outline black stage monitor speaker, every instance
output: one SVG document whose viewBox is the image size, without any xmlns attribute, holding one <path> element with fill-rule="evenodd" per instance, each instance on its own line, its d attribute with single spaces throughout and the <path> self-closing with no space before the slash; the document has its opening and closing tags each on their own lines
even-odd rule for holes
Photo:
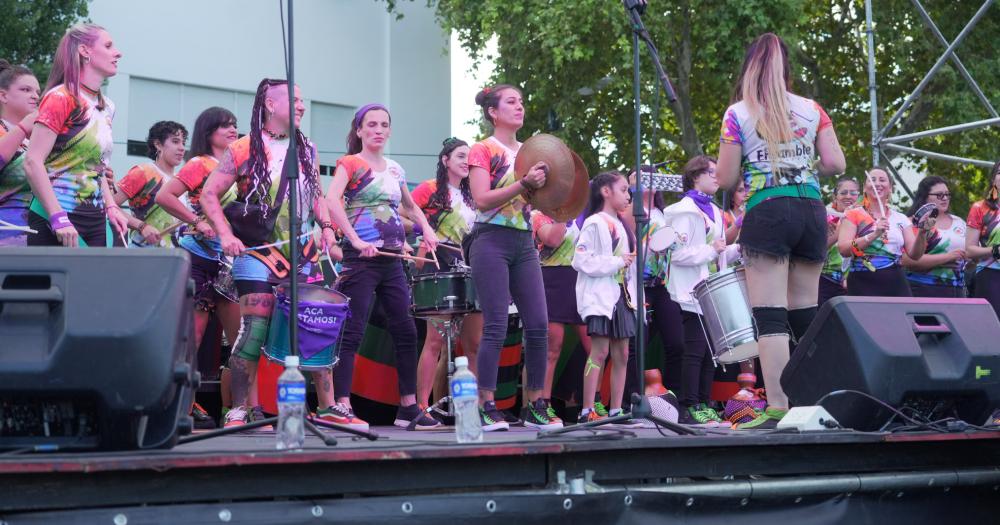
<svg viewBox="0 0 1000 525">
<path fill-rule="evenodd" d="M 191 327 L 193 285 L 189 285 L 189 258 L 183 250 L 147 249 L 3 248 L 0 252 L 0 448 L 97 449 L 114 450 L 173 447 L 179 435 L 190 431 L 189 405 L 200 377 L 192 366 L 194 355 Z"/>
<path fill-rule="evenodd" d="M 981 299 L 940 299 L 861 297 L 838 297 L 825 303 L 793 354 L 781 377 L 781 382 L 792 406 L 814 405 L 823 396 L 831 391 L 850 389 L 865 392 L 897 408 L 908 407 L 931 418 L 955 416 L 975 425 L 983 424 L 993 409 L 1000 407 L 1000 322 L 988 303 Z M 830 396 L 821 404 L 845 427 L 860 430 L 879 430 L 892 416 L 891 411 L 864 397 L 852 394 Z"/>
</svg>

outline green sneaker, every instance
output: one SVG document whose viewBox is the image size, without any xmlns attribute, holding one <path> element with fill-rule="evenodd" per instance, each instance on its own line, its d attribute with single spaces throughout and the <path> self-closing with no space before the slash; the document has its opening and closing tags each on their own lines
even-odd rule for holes
<svg viewBox="0 0 1000 525">
<path fill-rule="evenodd" d="M 609 415 L 607 409 L 600 400 L 595 400 L 593 409 L 595 413 L 599 416 L 603 418 Z"/>
<path fill-rule="evenodd" d="M 679 423 L 683 424 L 710 427 L 718 426 L 716 424 L 705 411 L 701 410 L 696 406 L 691 406 L 681 410 L 679 417 Z"/>
<path fill-rule="evenodd" d="M 732 425 L 733 430 L 766 430 L 775 429 L 778 422 L 787 414 L 788 410 L 768 407 L 758 417 L 746 423 Z"/>
<path fill-rule="evenodd" d="M 549 418 L 550 420 L 555 421 L 560 421 L 561 423 L 561 418 L 559 418 L 551 404 L 549 404 L 546 410 L 546 414 Z"/>
<path fill-rule="evenodd" d="M 724 423 L 723 419 L 718 415 L 717 411 L 707 405 L 707 403 L 701 403 L 699 406 L 699 410 L 703 412 L 709 419 L 717 424 L 717 426 L 722 426 Z"/>
</svg>

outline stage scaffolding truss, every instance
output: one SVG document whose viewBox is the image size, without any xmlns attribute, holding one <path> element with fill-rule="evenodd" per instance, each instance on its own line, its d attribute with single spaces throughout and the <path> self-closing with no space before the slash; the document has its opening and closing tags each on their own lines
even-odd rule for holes
<svg viewBox="0 0 1000 525">
<path fill-rule="evenodd" d="M 879 166 L 881 157 L 888 158 L 886 150 L 930 159 L 967 164 L 989 168 L 993 166 L 993 161 L 961 157 L 913 147 L 911 143 L 916 140 L 991 126 L 1000 126 L 1000 117 L 980 86 L 962 62 L 956 50 L 977 24 L 993 6 L 996 0 L 986 0 L 967 23 L 953 41 L 949 41 L 942 33 L 919 0 L 911 0 L 914 8 L 929 31 L 943 47 L 944 51 L 918 84 L 883 126 L 879 125 L 875 68 L 875 52 L 872 7 L 872 0 L 866 0 L 865 5 L 872 140 L 872 166 Z M 991 118 L 922 131 L 892 136 L 893 128 L 899 124 L 904 114 L 943 66 L 950 61 L 988 113 Z M 886 166 L 911 198 L 913 193 L 903 180 L 896 167 L 890 162 L 884 162 Z"/>
</svg>

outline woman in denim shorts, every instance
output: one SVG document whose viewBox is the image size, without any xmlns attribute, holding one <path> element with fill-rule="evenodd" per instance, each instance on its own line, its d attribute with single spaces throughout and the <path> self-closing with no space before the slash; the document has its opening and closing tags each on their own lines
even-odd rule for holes
<svg viewBox="0 0 1000 525">
<path fill-rule="evenodd" d="M 723 187 L 732 188 L 741 182 L 748 187 L 746 213 L 740 234 L 740 243 L 746 268 L 747 286 L 757 332 L 760 358 L 769 406 L 758 418 L 734 427 L 740 429 L 773 428 L 787 411 L 788 401 L 778 380 L 789 358 L 789 338 L 801 337 L 815 316 L 819 278 L 827 250 L 826 212 L 820 197 L 818 177 L 844 172 L 845 161 L 830 119 L 816 102 L 792 93 L 787 47 L 778 36 L 766 32 L 749 45 L 735 91 L 734 104 L 727 109 L 722 126 L 718 176 Z"/>
</svg>

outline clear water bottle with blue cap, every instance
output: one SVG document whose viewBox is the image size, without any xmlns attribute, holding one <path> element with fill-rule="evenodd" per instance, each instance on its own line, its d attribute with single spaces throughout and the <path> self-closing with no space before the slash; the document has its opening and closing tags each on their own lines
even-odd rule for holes
<svg viewBox="0 0 1000 525">
<path fill-rule="evenodd" d="M 456 370 L 450 381 L 450 392 L 454 408 L 456 440 L 459 443 L 483 442 L 483 433 L 479 415 L 477 382 L 475 376 L 468 368 L 468 359 L 464 356 L 455 357 Z"/>
<path fill-rule="evenodd" d="M 285 360 L 285 370 L 279 377 L 277 382 L 278 394 L 278 421 L 276 435 L 276 449 L 281 450 L 288 450 L 301 449 L 304 444 L 305 436 L 304 417 L 305 413 L 306 393 L 305 378 L 299 370 L 299 356 L 287 356 Z"/>
</svg>

